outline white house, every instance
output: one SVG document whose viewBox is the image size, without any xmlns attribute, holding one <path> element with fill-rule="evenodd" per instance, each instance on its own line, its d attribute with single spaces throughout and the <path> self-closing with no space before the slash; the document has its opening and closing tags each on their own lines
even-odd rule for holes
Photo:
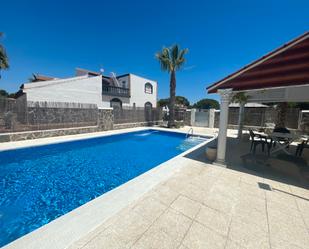
<svg viewBox="0 0 309 249">
<path fill-rule="evenodd" d="M 77 69 L 75 77 L 62 79 L 46 77 L 36 77 L 36 81 L 23 84 L 21 88 L 22 92 L 26 94 L 28 101 L 67 102 L 85 103 L 90 104 L 95 104 L 100 108 L 117 106 L 122 107 L 128 106 L 135 107 L 143 107 L 148 106 L 157 107 L 157 82 L 130 73 L 118 76 L 113 75 L 109 77 L 96 72 L 92 72 L 88 70 L 81 69 Z"/>
</svg>

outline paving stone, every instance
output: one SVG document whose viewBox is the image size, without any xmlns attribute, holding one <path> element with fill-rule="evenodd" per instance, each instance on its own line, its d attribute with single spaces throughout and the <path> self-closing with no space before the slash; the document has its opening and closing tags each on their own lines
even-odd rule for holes
<svg viewBox="0 0 309 249">
<path fill-rule="evenodd" d="M 225 214 L 221 212 L 210 208 L 203 205 L 200 210 L 195 219 L 197 221 L 208 227 L 221 234 L 225 237 L 227 235 L 230 222 L 231 218 L 230 216 Z"/>
<path fill-rule="evenodd" d="M 152 222 L 158 218 L 167 208 L 167 206 L 163 204 L 159 201 L 158 200 L 151 197 L 146 197 L 136 204 L 136 205 L 133 209 L 133 211 L 145 218 L 147 220 L 151 222 Z"/>
<path fill-rule="evenodd" d="M 194 219 L 199 210 L 200 210 L 201 204 L 184 196 L 181 195 L 172 203 L 171 208 L 172 208 L 178 211 L 192 219 Z"/>
<path fill-rule="evenodd" d="M 169 187 L 165 185 L 161 185 L 157 187 L 149 193 L 147 194 L 150 196 L 158 200 L 162 203 L 167 206 L 170 206 L 173 201 L 179 196 L 179 193 L 174 191 Z"/>
<path fill-rule="evenodd" d="M 244 223 L 238 220 L 233 217 L 232 224 L 231 222 L 229 234 L 229 239 L 248 249 L 252 249 L 256 248 L 263 249 L 270 249 L 269 235 L 259 226 L 252 223 Z"/>
<path fill-rule="evenodd" d="M 270 235 L 271 241 L 278 241 L 282 240 L 286 241 L 291 242 L 299 247 L 308 248 L 309 242 L 309 234 L 304 222 L 304 221 L 301 217 L 297 217 L 281 212 L 277 210 L 269 210 L 268 213 Z"/>
<path fill-rule="evenodd" d="M 157 248 L 164 249 L 175 249 L 179 247 L 180 243 L 172 239 L 173 238 L 163 231 L 159 229 L 152 227 L 133 245 L 132 249 L 159 249 Z"/>
<path fill-rule="evenodd" d="M 294 244 L 293 245 L 293 241 L 289 242 L 290 241 L 276 240 L 272 241 L 271 239 L 271 248 L 274 249 L 305 249 L 304 247 L 300 247 Z"/>
<path fill-rule="evenodd" d="M 183 241 L 183 244 L 187 247 L 191 249 L 202 249 L 206 248 L 217 249 L 223 249 L 225 245 L 226 239 L 227 238 L 206 227 L 194 221 L 189 231 Z"/>
<path fill-rule="evenodd" d="M 181 194 L 191 199 L 202 203 L 203 201 L 209 193 L 209 189 L 208 191 L 193 184 L 189 183 L 187 186 L 180 191 Z"/>
<path fill-rule="evenodd" d="M 115 232 L 111 229 L 106 229 L 105 231 L 101 233 L 90 241 L 83 247 L 81 248 L 86 249 L 125 249 L 129 248 L 127 244 L 119 238 Z"/>
<path fill-rule="evenodd" d="M 117 234 L 118 238 L 128 246 L 130 246 L 134 244 L 147 230 L 151 225 L 152 222 L 140 215 L 136 213 L 131 211 L 123 215 L 120 215 L 116 221 L 111 225 L 110 225 L 109 229 L 111 229 Z"/>
<path fill-rule="evenodd" d="M 174 210 L 175 209 L 169 208 L 163 215 L 159 217 L 159 219 L 154 222 L 152 226 L 153 227 L 161 230 L 168 234 L 172 239 L 178 242 L 181 242 L 191 225 L 193 221 L 191 219 L 179 212 Z"/>
</svg>

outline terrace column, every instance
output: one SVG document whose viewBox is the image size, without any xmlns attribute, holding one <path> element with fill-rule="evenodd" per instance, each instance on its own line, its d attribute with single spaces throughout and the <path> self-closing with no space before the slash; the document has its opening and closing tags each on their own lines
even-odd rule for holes
<svg viewBox="0 0 309 249">
<path fill-rule="evenodd" d="M 215 109 L 209 109 L 209 122 L 208 127 L 210 128 L 214 128 L 215 124 Z"/>
<path fill-rule="evenodd" d="M 217 158 L 216 163 L 220 165 L 225 165 L 226 144 L 227 140 L 228 117 L 230 98 L 231 100 L 232 89 L 219 89 L 218 92 L 220 96 L 221 100 L 220 106 L 220 110 L 219 131 L 218 137 L 217 152 Z"/>
<path fill-rule="evenodd" d="M 191 126 L 194 126 L 195 124 L 195 119 L 196 109 L 191 109 L 191 121 L 190 122 Z"/>
<path fill-rule="evenodd" d="M 244 114 L 245 106 L 245 102 L 241 102 L 240 104 L 239 111 L 238 127 L 238 139 L 241 139 L 242 135 L 242 133 L 244 122 Z"/>
</svg>

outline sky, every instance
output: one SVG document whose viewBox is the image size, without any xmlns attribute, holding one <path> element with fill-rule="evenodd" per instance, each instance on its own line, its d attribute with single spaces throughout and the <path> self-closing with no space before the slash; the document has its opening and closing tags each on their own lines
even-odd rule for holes
<svg viewBox="0 0 309 249">
<path fill-rule="evenodd" d="M 114 71 L 117 75 L 132 73 L 157 81 L 159 88 L 158 98 L 165 98 L 169 96 L 169 75 L 161 70 L 158 62 L 155 58 L 155 53 L 164 47 L 177 43 L 183 48 L 188 48 L 187 61 L 182 70 L 177 73 L 177 95 L 186 96 L 192 104 L 203 98 L 218 98 L 215 94 L 208 95 L 206 91 L 207 86 L 224 77 L 268 52 L 309 30 L 309 0 L 268 0 L 250 1 L 246 0 L 190 1 L 166 1 L 161 0 L 151 1 L 142 0 L 84 1 L 57 1 L 24 1 L 2 1 L 1 2 L 1 18 L 0 31 L 6 33 L 1 42 L 6 48 L 11 68 L 6 71 L 1 71 L 0 88 L 12 92 L 17 91 L 22 83 L 26 82 L 33 72 L 61 78 L 74 76 L 76 66 L 98 72 L 102 67 L 107 75 Z"/>
</svg>

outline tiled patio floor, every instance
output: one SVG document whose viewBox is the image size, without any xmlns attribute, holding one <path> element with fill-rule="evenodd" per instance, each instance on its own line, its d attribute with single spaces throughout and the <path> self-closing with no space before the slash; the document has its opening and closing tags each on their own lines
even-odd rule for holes
<svg viewBox="0 0 309 249">
<path fill-rule="evenodd" d="M 154 248 L 158 249 L 171 248 L 191 249 L 206 248 L 216 249 L 249 248 L 259 249 L 268 248 L 278 249 L 309 248 L 309 190 L 297 187 L 239 171 L 219 167 L 187 158 L 182 158 L 188 163 L 181 171 L 149 192 L 80 240 L 71 246 L 70 249 L 77 248 L 89 249 L 94 248 L 118 249 L 125 248 L 143 249 Z"/>
</svg>

